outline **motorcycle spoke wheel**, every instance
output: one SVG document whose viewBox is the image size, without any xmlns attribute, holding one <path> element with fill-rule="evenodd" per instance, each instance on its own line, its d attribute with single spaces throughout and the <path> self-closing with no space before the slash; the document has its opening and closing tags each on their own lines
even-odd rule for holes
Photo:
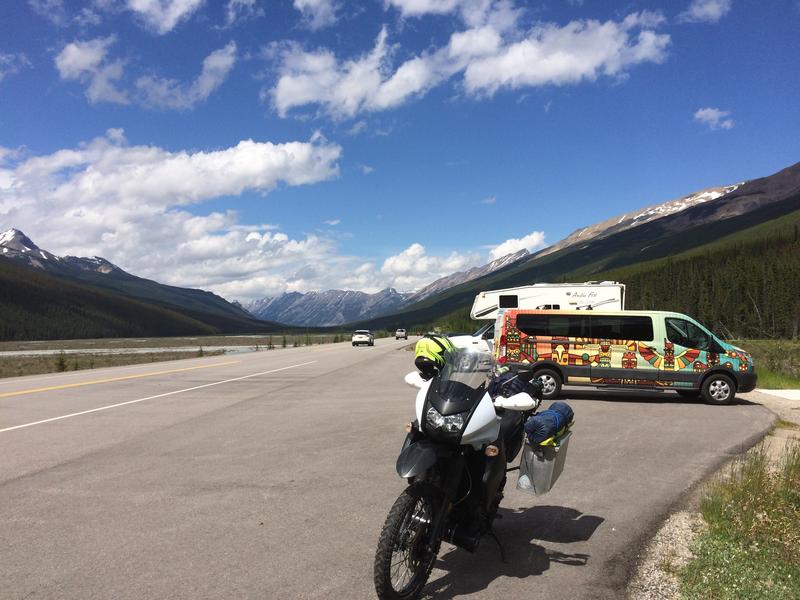
<svg viewBox="0 0 800 600">
<path fill-rule="evenodd" d="M 381 534 L 375 559 L 374 572 L 375 585 L 378 596 L 381 600 L 412 600 L 419 597 L 430 573 L 441 541 L 436 541 L 431 550 L 432 521 L 437 506 L 435 493 L 427 486 L 416 484 L 406 489 L 396 501 L 389 514 Z"/>
</svg>

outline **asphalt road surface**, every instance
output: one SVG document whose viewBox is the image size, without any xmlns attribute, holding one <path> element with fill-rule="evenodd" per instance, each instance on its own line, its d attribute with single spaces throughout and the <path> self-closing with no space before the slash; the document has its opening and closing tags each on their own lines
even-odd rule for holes
<svg viewBox="0 0 800 600">
<path fill-rule="evenodd" d="M 407 342 L 390 339 L 354 349 L 348 343 L 4 380 L 0 382 L 0 597 L 79 599 L 373 598 L 372 565 L 377 538 L 389 508 L 405 484 L 393 471 L 406 420 L 412 420 L 414 391 L 401 381 L 413 365 Z M 753 443 L 769 427 L 773 414 L 752 403 L 713 407 L 664 394 L 578 392 L 567 394 L 577 416 L 565 471 L 552 493 L 538 498 L 516 490 L 512 474 L 496 528 L 509 559 L 503 564 L 492 539 L 485 539 L 474 556 L 444 543 L 426 591 L 429 598 L 619 598 L 638 549 L 684 492 L 732 454 Z"/>
</svg>

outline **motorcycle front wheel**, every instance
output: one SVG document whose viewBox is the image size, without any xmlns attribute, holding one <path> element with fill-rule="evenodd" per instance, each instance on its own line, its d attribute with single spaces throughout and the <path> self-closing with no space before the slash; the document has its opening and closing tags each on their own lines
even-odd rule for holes
<svg viewBox="0 0 800 600">
<path fill-rule="evenodd" d="M 388 515 L 380 535 L 374 563 L 374 582 L 378 598 L 382 600 L 413 600 L 419 597 L 427 581 L 434 564 L 441 542 L 440 537 L 431 543 L 432 525 L 435 513 L 440 507 L 440 496 L 437 489 L 426 483 L 418 482 L 411 485 L 398 497 Z"/>
</svg>

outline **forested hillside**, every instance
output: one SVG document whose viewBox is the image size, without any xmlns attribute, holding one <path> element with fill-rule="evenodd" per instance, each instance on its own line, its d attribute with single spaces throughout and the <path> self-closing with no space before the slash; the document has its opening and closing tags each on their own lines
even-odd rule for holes
<svg viewBox="0 0 800 600">
<path fill-rule="evenodd" d="M 692 315 L 725 338 L 797 338 L 800 333 L 800 243 L 796 236 L 762 240 L 707 252 L 680 260 L 669 260 L 654 268 L 633 273 L 623 278 L 627 286 L 627 307 L 676 311 Z"/>
<path fill-rule="evenodd" d="M 115 337 L 196 335 L 220 333 L 274 331 L 276 325 L 244 318 L 239 319 L 216 314 L 202 313 L 131 298 L 103 289 L 66 280 L 8 260 L 0 260 L 0 340 L 29 340 Z"/>
</svg>

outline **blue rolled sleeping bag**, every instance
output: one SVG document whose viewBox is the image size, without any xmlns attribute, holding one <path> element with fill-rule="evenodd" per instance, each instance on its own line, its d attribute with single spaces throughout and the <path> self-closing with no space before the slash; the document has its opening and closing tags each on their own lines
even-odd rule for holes
<svg viewBox="0 0 800 600">
<path fill-rule="evenodd" d="M 533 444 L 538 444 L 556 435 L 560 430 L 573 421 L 574 413 L 571 407 L 564 402 L 559 401 L 552 404 L 549 408 L 534 415 L 527 420 L 524 427 L 528 441 Z"/>
</svg>

